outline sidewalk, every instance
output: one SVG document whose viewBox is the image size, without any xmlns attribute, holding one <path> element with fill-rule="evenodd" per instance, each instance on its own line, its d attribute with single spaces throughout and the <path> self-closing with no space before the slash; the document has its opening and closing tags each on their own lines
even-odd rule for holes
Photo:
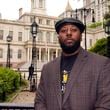
<svg viewBox="0 0 110 110">
<path fill-rule="evenodd" d="M 17 97 L 11 102 L 14 103 L 34 103 L 35 93 L 36 92 L 23 91 L 21 92 L 17 95 Z"/>
</svg>

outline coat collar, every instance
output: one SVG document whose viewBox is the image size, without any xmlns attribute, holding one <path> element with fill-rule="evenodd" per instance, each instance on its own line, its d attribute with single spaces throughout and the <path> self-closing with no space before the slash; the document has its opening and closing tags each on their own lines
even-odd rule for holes
<svg viewBox="0 0 110 110">
<path fill-rule="evenodd" d="M 82 68 L 83 68 L 85 63 L 86 63 L 87 53 L 87 51 L 86 51 L 80 47 L 79 53 L 75 62 L 72 68 L 68 82 L 66 86 L 66 89 L 63 100 L 62 101 L 61 90 L 60 73 L 60 67 L 61 57 L 59 57 L 55 60 L 54 64 L 55 63 L 54 71 L 55 69 L 56 71 L 56 79 L 55 80 L 56 82 L 55 85 L 56 83 L 55 88 L 56 94 L 60 108 L 61 108 L 66 101 L 70 93 L 72 88 L 81 72 Z"/>
<path fill-rule="evenodd" d="M 80 50 L 76 60 L 74 64 L 70 73 L 70 76 L 68 82 L 66 86 L 66 90 L 64 96 L 62 105 L 63 104 L 66 102 L 66 101 L 71 91 L 71 90 L 75 83 L 77 79 L 81 72 L 82 68 L 83 68 L 85 63 L 86 63 L 87 53 L 86 51 L 81 48 L 80 49 Z"/>
</svg>

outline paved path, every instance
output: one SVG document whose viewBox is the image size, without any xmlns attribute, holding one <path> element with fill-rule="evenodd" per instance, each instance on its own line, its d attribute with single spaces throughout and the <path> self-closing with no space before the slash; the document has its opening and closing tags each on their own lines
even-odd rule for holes
<svg viewBox="0 0 110 110">
<path fill-rule="evenodd" d="M 36 92 L 23 91 L 21 92 L 17 95 L 17 97 L 11 102 L 14 103 L 34 103 L 35 93 Z"/>
</svg>

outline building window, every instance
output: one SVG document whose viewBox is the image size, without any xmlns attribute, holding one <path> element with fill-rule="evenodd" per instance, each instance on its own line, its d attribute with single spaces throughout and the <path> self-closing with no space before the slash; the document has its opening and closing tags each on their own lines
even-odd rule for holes
<svg viewBox="0 0 110 110">
<path fill-rule="evenodd" d="M 18 32 L 18 41 L 22 41 L 22 32 Z"/>
<path fill-rule="evenodd" d="M 57 21 L 54 21 L 54 25 L 55 25 Z"/>
<path fill-rule="evenodd" d="M 42 42 L 43 40 L 43 34 L 41 30 L 38 34 L 38 42 Z"/>
<path fill-rule="evenodd" d="M 39 24 L 42 24 L 43 20 L 41 19 L 38 20 Z"/>
<path fill-rule="evenodd" d="M 46 25 L 51 25 L 51 21 L 50 20 L 46 20 Z"/>
<path fill-rule="evenodd" d="M 22 50 L 18 50 L 18 59 L 21 59 L 22 57 Z"/>
<path fill-rule="evenodd" d="M 39 0 L 39 8 L 43 8 L 43 1 L 45 0 Z"/>
<path fill-rule="evenodd" d="M 9 36 L 11 36 L 13 41 L 13 32 L 14 31 L 9 31 Z"/>
<path fill-rule="evenodd" d="M 32 40 L 32 35 L 30 31 L 29 34 L 29 40 Z"/>
<path fill-rule="evenodd" d="M 3 49 L 0 49 L 0 58 L 3 58 Z"/>
<path fill-rule="evenodd" d="M 92 45 L 92 39 L 88 40 L 90 41 L 90 48 Z"/>
<path fill-rule="evenodd" d="M 34 17 L 30 17 L 30 21 L 31 23 L 34 22 Z"/>
<path fill-rule="evenodd" d="M 46 35 L 47 43 L 50 43 L 51 41 L 50 36 L 50 32 L 47 32 Z"/>
<path fill-rule="evenodd" d="M 37 60 L 39 60 L 39 49 L 37 47 Z"/>
<path fill-rule="evenodd" d="M 56 32 L 55 31 L 53 38 L 53 43 L 57 43 L 58 41 L 57 35 L 58 36 Z"/>
<path fill-rule="evenodd" d="M 36 0 L 32 0 L 33 6 L 33 8 L 36 8 Z"/>
<path fill-rule="evenodd" d="M 13 52 L 12 48 L 11 50 L 10 48 L 10 58 L 14 57 L 12 56 Z"/>
<path fill-rule="evenodd" d="M 4 31 L 2 30 L 0 30 L 0 40 L 3 40 L 3 35 Z"/>
<path fill-rule="evenodd" d="M 57 58 L 56 57 L 56 53 L 57 52 L 53 51 L 53 59 Z"/>
</svg>

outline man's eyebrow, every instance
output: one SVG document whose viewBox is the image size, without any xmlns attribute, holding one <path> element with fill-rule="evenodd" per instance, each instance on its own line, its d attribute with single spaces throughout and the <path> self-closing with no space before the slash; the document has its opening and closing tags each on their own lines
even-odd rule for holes
<svg viewBox="0 0 110 110">
<path fill-rule="evenodd" d="M 64 28 L 67 28 L 67 26 L 65 26 L 60 29 Z"/>
</svg>

